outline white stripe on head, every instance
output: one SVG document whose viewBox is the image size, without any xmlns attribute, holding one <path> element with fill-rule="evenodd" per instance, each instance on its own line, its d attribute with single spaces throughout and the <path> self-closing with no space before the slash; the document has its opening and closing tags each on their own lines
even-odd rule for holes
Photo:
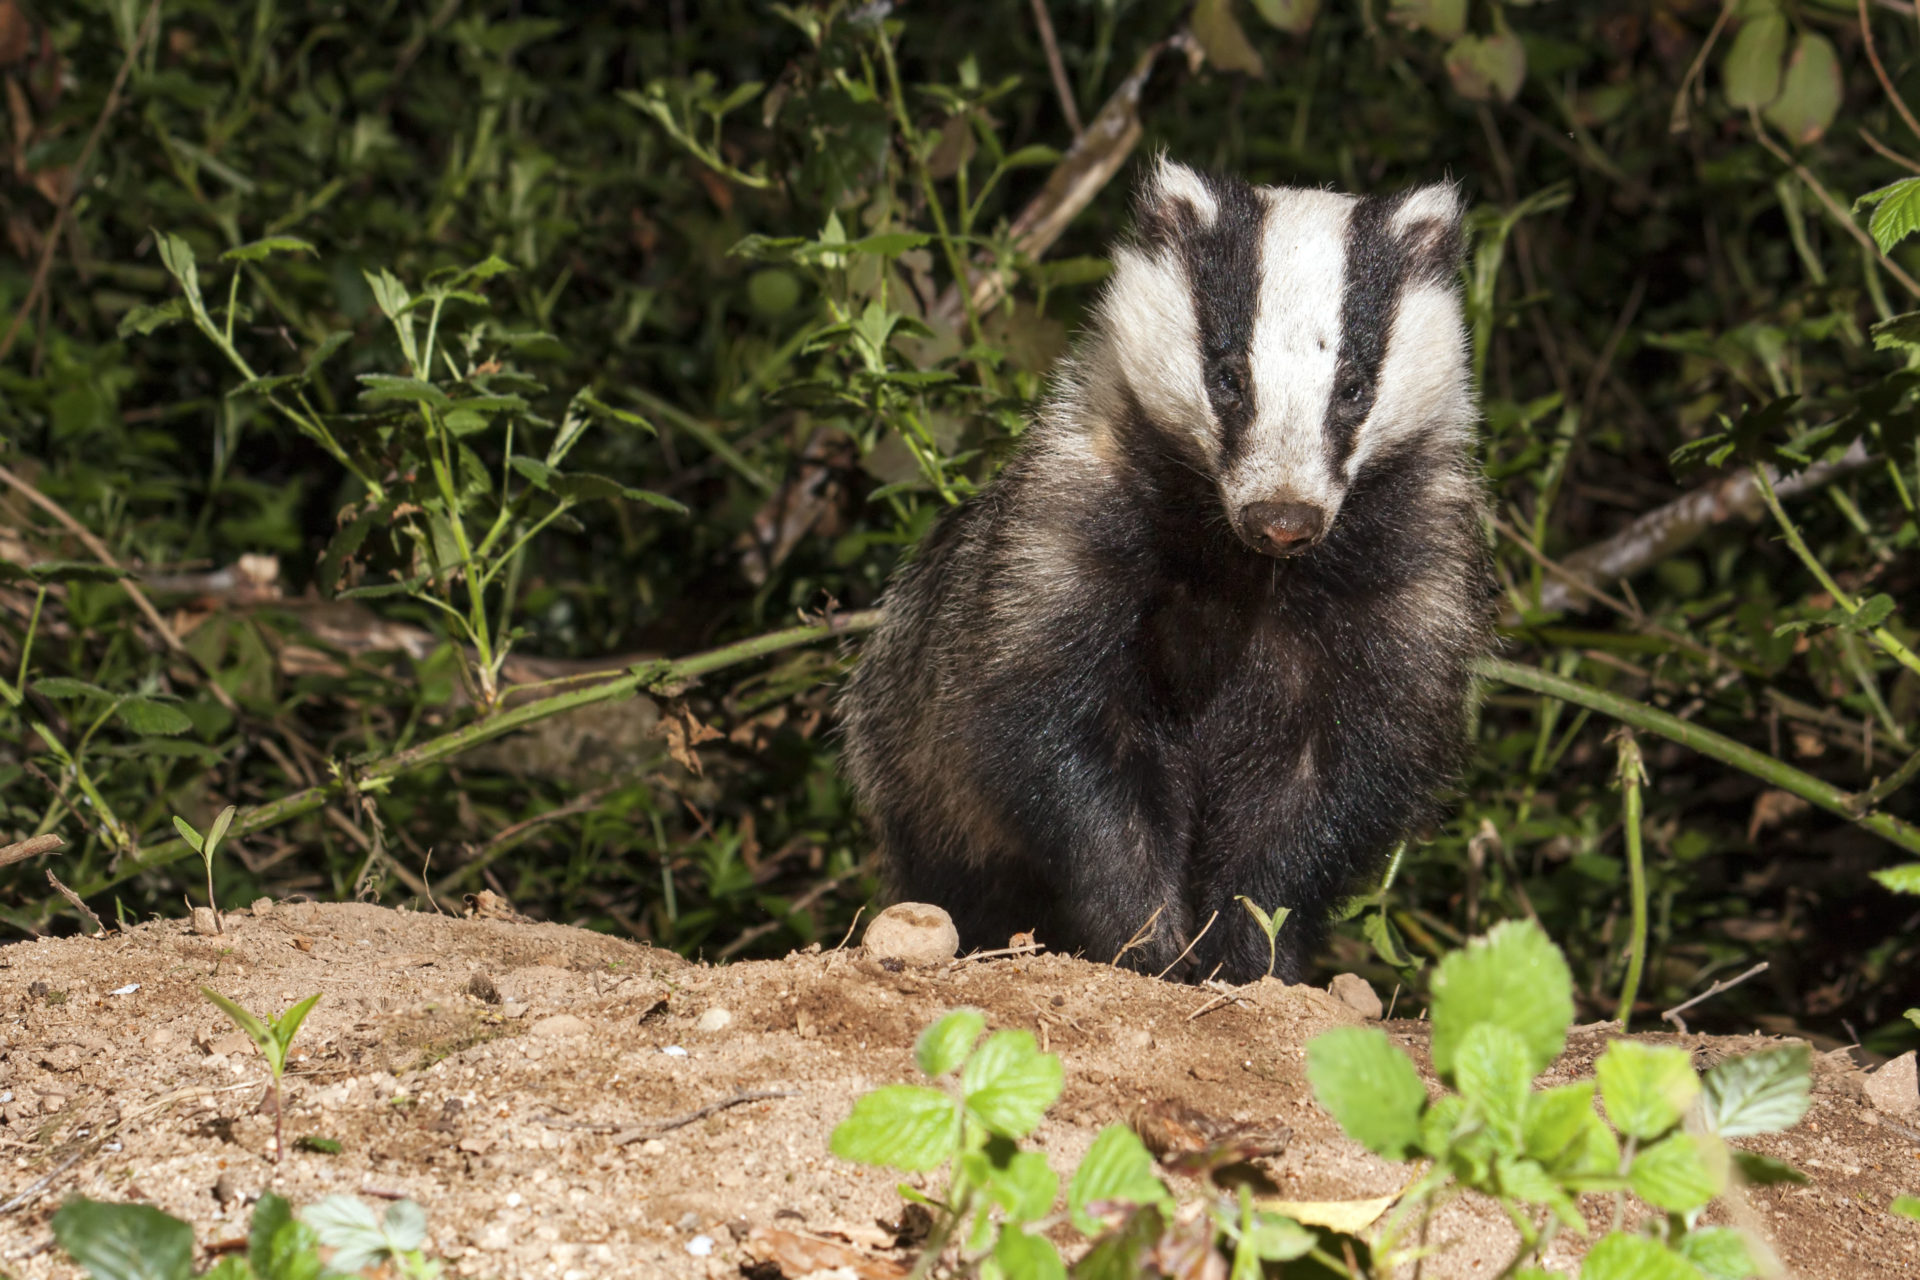
<svg viewBox="0 0 1920 1280">
<path fill-rule="evenodd" d="M 1417 435 L 1438 432 L 1459 440 L 1468 436 L 1475 413 L 1471 394 L 1467 342 L 1459 296 L 1451 282 L 1410 285 L 1401 295 L 1378 380 L 1375 405 L 1359 432 L 1345 469 L 1349 482 L 1368 461 Z"/>
</svg>

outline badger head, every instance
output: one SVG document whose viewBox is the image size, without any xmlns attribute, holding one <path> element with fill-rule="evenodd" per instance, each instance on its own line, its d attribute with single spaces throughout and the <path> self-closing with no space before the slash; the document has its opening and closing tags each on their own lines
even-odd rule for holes
<svg viewBox="0 0 1920 1280">
<path fill-rule="evenodd" d="M 1098 311 L 1106 358 L 1099 374 L 1119 382 L 1129 405 L 1188 466 L 1209 477 L 1235 533 L 1250 549 L 1269 556 L 1299 555 L 1329 535 L 1350 489 L 1367 464 L 1420 441 L 1458 449 L 1467 437 L 1473 418 L 1457 273 L 1462 248 L 1460 200 L 1452 184 L 1429 185 L 1391 196 L 1358 198 L 1322 190 L 1258 187 L 1202 174 L 1162 159 L 1152 166 L 1140 190 L 1137 239 L 1116 252 L 1115 271 Z"/>
</svg>

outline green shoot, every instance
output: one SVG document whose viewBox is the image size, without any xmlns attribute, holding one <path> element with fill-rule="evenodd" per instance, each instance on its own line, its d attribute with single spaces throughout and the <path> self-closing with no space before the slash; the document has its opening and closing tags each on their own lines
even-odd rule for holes
<svg viewBox="0 0 1920 1280">
<path fill-rule="evenodd" d="M 1257 905 L 1252 899 L 1244 895 L 1236 895 L 1236 899 L 1253 918 L 1264 934 L 1269 948 L 1269 963 L 1266 976 L 1272 976 L 1277 960 L 1276 936 L 1290 914 L 1291 908 L 1279 906 L 1270 914 Z"/>
<path fill-rule="evenodd" d="M 265 1022 L 236 1002 L 207 987 L 201 987 L 203 995 L 221 1009 L 244 1032 L 252 1039 L 266 1060 L 270 1071 L 270 1087 L 273 1095 L 275 1128 L 274 1159 L 277 1164 L 284 1157 L 283 1116 L 281 1085 L 290 1046 L 302 1023 L 321 996 L 319 992 L 295 1004 L 271 1023 Z"/>
</svg>

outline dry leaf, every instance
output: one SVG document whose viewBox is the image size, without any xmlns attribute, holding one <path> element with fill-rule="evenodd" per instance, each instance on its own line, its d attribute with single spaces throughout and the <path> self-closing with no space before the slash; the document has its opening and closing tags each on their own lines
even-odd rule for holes
<svg viewBox="0 0 1920 1280">
<path fill-rule="evenodd" d="M 753 1228 L 746 1243 L 746 1251 L 761 1263 L 776 1266 L 784 1276 L 793 1277 L 845 1268 L 862 1280 L 898 1280 L 908 1274 L 909 1268 L 894 1260 L 875 1256 L 845 1244 L 785 1229 L 761 1226 Z"/>
</svg>

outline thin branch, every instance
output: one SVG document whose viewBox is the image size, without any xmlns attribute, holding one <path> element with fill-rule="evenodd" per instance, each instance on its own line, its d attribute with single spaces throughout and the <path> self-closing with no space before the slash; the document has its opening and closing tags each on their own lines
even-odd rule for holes
<svg viewBox="0 0 1920 1280">
<path fill-rule="evenodd" d="M 1846 231 L 1913 297 L 1920 298 L 1920 283 L 1886 255 L 1864 228 L 1860 227 L 1850 213 L 1840 205 L 1822 183 L 1773 139 L 1761 122 L 1757 113 L 1750 111 L 1750 120 L 1756 137 L 1766 149 L 1790 169 L 1817 197 L 1832 219 Z"/>
<path fill-rule="evenodd" d="M 681 690 L 708 673 L 790 648 L 863 632 L 878 624 L 877 609 L 835 616 L 823 623 L 785 629 L 679 659 L 638 664 L 618 679 L 519 704 L 398 753 L 354 764 L 339 777 L 240 812 L 229 829 L 232 837 L 254 834 L 315 811 L 346 792 L 350 784 L 361 790 L 375 789 L 399 777 L 446 761 L 469 749 L 564 712 L 629 696 L 642 690 L 663 693 Z M 194 854 L 184 840 L 176 839 L 144 849 L 81 886 L 82 897 L 100 893 L 133 877 Z"/>
<path fill-rule="evenodd" d="M 1913 173 L 1920 174 L 1920 163 L 1904 155 L 1881 141 L 1862 125 L 1858 131 L 1864 141 L 1874 150 L 1884 158 L 1903 167 Z"/>
<path fill-rule="evenodd" d="M 744 1091 L 681 1116 L 651 1126 L 623 1130 L 615 1133 L 613 1139 L 614 1145 L 623 1145 L 684 1127 L 726 1109 L 756 1101 L 799 1096 L 798 1090 L 753 1090 Z"/>
<path fill-rule="evenodd" d="M 1206 923 L 1187 945 L 1179 955 L 1156 975 L 1157 979 L 1164 978 L 1169 971 L 1181 963 L 1210 929 L 1212 925 L 1217 919 L 1219 913 L 1217 909 L 1210 916 Z"/>
<path fill-rule="evenodd" d="M 57 893 L 67 901 L 84 919 L 92 924 L 95 936 L 103 936 L 108 930 L 97 914 L 90 909 L 81 897 L 57 878 L 53 871 L 49 869 L 46 873 L 47 880 Z"/>
<path fill-rule="evenodd" d="M 51 267 L 73 202 L 85 183 L 88 167 L 108 122 L 117 110 L 125 84 L 141 52 L 156 30 L 161 9 L 161 0 L 152 0 L 141 26 L 135 34 L 108 93 L 100 114 L 71 170 L 46 238 L 28 291 L 0 343 L 0 360 L 10 351 L 27 317 L 44 296 Z"/>
<path fill-rule="evenodd" d="M 1681 1034 L 1686 1034 L 1687 1028 L 1680 1014 L 1725 991 L 1732 988 L 1765 971 L 1770 967 L 1769 962 L 1762 961 L 1736 977 L 1718 982 L 1707 990 L 1662 1013 L 1661 1018 L 1674 1024 Z"/>
<path fill-rule="evenodd" d="M 1920 139 L 1920 124 L 1897 91 L 1880 59 L 1870 25 L 1867 0 L 1858 0 L 1859 23 L 1865 51 L 1885 94 L 1913 135 Z"/>
<path fill-rule="evenodd" d="M 1684 133 L 1690 125 L 1687 97 L 1703 70 L 1708 56 L 1737 7 L 1737 0 L 1724 0 L 1721 11 L 1682 80 L 1669 120 L 1670 133 Z"/>
<path fill-rule="evenodd" d="M 0 866 L 5 866 L 56 850 L 64 846 L 65 838 L 55 833 L 44 833 L 0 848 Z"/>
<path fill-rule="evenodd" d="M 1084 134 L 1071 84 L 1067 76 L 1047 6 L 1047 0 L 1031 0 L 1038 30 L 1046 56 L 1055 91 L 1059 99 L 1064 117 L 1076 141 Z"/>
</svg>

